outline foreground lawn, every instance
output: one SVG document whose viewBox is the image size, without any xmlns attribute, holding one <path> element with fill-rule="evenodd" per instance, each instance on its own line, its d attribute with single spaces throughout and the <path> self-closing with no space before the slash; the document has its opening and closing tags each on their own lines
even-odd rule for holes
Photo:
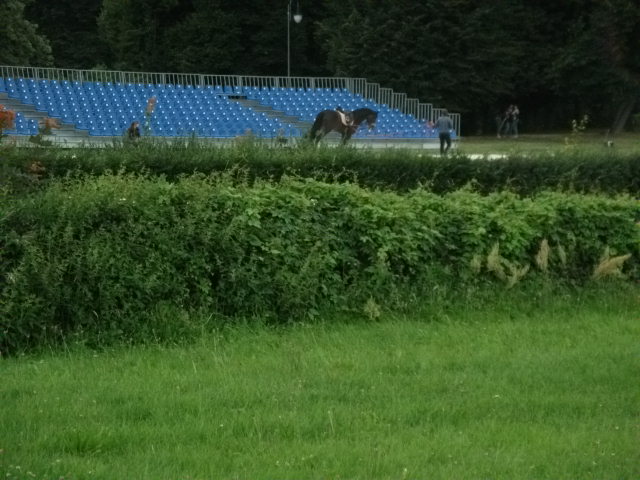
<svg viewBox="0 0 640 480">
<path fill-rule="evenodd" d="M 409 317 L 388 316 L 371 323 L 361 319 L 281 328 L 233 327 L 185 348 L 152 346 L 96 352 L 82 351 L 0 360 L 0 473 L 2 478 L 129 479 L 331 479 L 636 479 L 640 477 L 639 428 L 640 311 L 637 292 L 491 300 L 435 312 L 427 310 Z"/>
</svg>

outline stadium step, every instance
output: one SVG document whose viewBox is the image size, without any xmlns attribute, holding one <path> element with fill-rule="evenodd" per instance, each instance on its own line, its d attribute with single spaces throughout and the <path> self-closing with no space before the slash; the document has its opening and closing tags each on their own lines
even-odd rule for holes
<svg viewBox="0 0 640 480">
<path fill-rule="evenodd" d="M 285 124 L 290 124 L 298 129 L 302 132 L 306 132 L 310 129 L 312 124 L 301 120 L 297 117 L 285 114 L 285 113 L 261 104 L 257 101 L 244 98 L 236 98 L 230 97 L 230 100 L 236 102 L 245 107 L 250 108 L 259 113 L 263 113 L 268 116 L 279 120 Z"/>
<path fill-rule="evenodd" d="M 25 118 L 35 120 L 39 122 L 43 119 L 49 117 L 48 112 L 39 111 L 32 105 L 24 103 L 21 100 L 9 97 L 6 92 L 0 92 L 0 105 L 4 105 L 8 109 L 22 114 Z M 75 125 L 60 121 L 60 128 L 54 130 L 49 137 L 64 141 L 79 142 L 89 138 L 88 132 L 76 128 Z"/>
</svg>

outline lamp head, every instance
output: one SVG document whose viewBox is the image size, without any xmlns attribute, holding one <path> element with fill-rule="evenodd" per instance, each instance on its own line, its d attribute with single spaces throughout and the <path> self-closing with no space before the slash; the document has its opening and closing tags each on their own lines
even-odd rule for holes
<svg viewBox="0 0 640 480">
<path fill-rule="evenodd" d="M 296 1 L 296 11 L 294 15 L 293 14 L 293 19 L 298 25 L 302 20 L 302 15 L 300 11 L 300 8 L 299 1 Z"/>
</svg>

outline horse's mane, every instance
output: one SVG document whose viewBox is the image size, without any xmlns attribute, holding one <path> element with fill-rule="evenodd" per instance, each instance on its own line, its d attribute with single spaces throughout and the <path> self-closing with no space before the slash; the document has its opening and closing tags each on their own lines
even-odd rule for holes
<svg viewBox="0 0 640 480">
<path fill-rule="evenodd" d="M 358 112 L 366 115 L 375 114 L 379 113 L 367 107 L 363 107 L 355 110 L 354 109 L 352 113 Z"/>
<path fill-rule="evenodd" d="M 377 118 L 378 112 L 366 107 L 364 107 L 352 111 L 352 114 L 354 118 L 358 123 L 363 120 L 367 118 L 367 117 L 374 116 L 374 118 Z"/>
</svg>

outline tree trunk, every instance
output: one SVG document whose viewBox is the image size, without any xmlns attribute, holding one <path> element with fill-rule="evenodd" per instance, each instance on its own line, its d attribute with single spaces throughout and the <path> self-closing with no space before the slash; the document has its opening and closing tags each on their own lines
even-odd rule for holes
<svg viewBox="0 0 640 480">
<path fill-rule="evenodd" d="M 637 100 L 637 96 L 631 96 L 633 97 L 628 97 L 619 103 L 615 118 L 612 125 L 611 132 L 612 135 L 616 135 L 620 133 L 623 129 L 626 124 L 629 117 L 635 105 Z"/>
</svg>

